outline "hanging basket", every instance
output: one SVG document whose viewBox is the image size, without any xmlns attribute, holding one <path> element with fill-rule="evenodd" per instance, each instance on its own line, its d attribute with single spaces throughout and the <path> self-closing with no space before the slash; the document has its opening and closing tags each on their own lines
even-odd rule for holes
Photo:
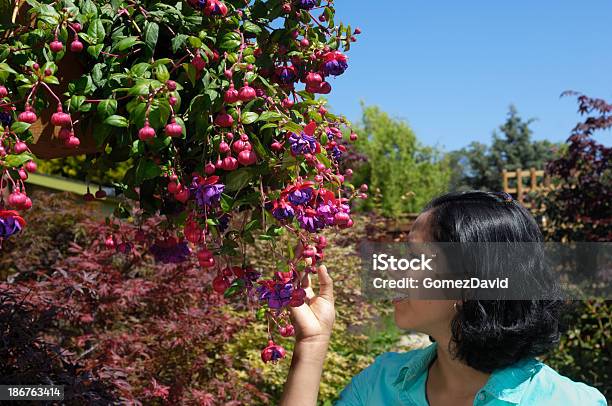
<svg viewBox="0 0 612 406">
<path fill-rule="evenodd" d="M 50 122 L 51 116 L 57 108 L 51 104 L 47 109 L 37 112 L 39 119 L 29 127 L 32 137 L 28 145 L 31 151 L 40 159 L 50 159 L 95 153 L 99 150 L 93 137 L 93 126 L 84 116 L 80 116 L 81 120 L 74 128 L 81 142 L 78 148 L 70 148 L 65 146 L 63 141 L 58 138 L 60 128 L 53 126 Z M 58 78 L 61 84 L 53 88 L 60 94 L 66 92 L 69 83 L 80 78 L 86 70 L 85 63 L 72 53 L 68 52 L 58 63 Z M 20 1 L 13 11 L 12 16 L 12 23 L 27 24 L 29 5 L 24 1 Z M 29 24 L 34 25 L 33 21 Z"/>
</svg>

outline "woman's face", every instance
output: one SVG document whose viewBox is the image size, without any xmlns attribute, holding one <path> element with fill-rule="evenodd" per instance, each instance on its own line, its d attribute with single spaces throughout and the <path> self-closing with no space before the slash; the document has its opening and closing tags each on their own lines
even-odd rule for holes
<svg viewBox="0 0 612 406">
<path fill-rule="evenodd" d="M 449 331 L 451 321 L 455 313 L 454 307 L 455 301 L 449 300 L 421 300 L 402 299 L 394 301 L 395 311 L 395 321 L 398 327 L 404 329 L 415 330 L 435 337 L 442 334 L 446 335 Z M 432 242 L 430 223 L 431 214 L 429 211 L 423 213 L 418 217 L 413 225 L 409 234 L 409 242 L 416 243 Z"/>
</svg>

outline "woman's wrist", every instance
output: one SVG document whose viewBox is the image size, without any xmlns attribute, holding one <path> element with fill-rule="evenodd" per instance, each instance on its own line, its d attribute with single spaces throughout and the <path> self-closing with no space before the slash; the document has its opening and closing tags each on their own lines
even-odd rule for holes
<svg viewBox="0 0 612 406">
<path fill-rule="evenodd" d="M 302 360 L 322 362 L 325 358 L 329 347 L 329 337 L 318 337 L 316 338 L 311 338 L 298 340 L 295 345 L 293 355 L 294 360 Z"/>
</svg>

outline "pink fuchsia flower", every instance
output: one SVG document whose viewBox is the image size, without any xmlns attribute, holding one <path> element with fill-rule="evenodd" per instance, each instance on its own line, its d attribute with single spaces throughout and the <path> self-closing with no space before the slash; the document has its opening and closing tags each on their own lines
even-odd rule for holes
<svg viewBox="0 0 612 406">
<path fill-rule="evenodd" d="M 322 69 L 326 75 L 338 76 L 344 73 L 348 67 L 347 57 L 339 51 L 332 51 L 324 54 L 323 59 Z"/>
<path fill-rule="evenodd" d="M 268 345 L 261 353 L 262 360 L 266 363 L 270 362 L 275 363 L 279 360 L 285 357 L 286 353 L 285 349 L 279 345 L 275 344 L 273 340 L 269 340 Z"/>
<path fill-rule="evenodd" d="M 204 8 L 204 12 L 206 15 L 217 16 L 225 16 L 228 10 L 226 5 L 222 2 L 218 0 L 208 0 Z"/>
</svg>

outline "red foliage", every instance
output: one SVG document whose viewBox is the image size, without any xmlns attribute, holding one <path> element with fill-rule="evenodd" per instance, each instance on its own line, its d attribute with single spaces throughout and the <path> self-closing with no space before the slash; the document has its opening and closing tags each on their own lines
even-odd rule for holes
<svg viewBox="0 0 612 406">
<path fill-rule="evenodd" d="M 612 237 L 612 175 L 612 149 L 598 142 L 592 137 L 594 132 L 610 129 L 612 125 L 612 105 L 601 99 L 592 98 L 573 92 L 569 92 L 565 94 L 577 96 L 580 114 L 588 116 L 575 127 L 567 141 L 567 151 L 559 158 L 549 163 L 546 171 L 559 181 L 557 187 L 548 193 L 543 200 L 550 223 L 550 232 L 548 237 L 552 240 L 595 241 L 609 241 Z"/>
<path fill-rule="evenodd" d="M 245 320 L 223 311 L 224 298 L 210 290 L 210 282 L 214 276 L 189 262 L 175 265 L 159 265 L 137 254 L 144 251 L 132 237 L 139 229 L 124 222 L 112 226 L 90 222 L 82 223 L 87 235 L 98 237 L 85 247 L 73 243 L 69 250 L 70 255 L 49 269 L 38 271 L 36 277 L 13 284 L 0 284 L 0 287 L 24 296 L 29 303 L 41 311 L 52 306 L 57 309 L 56 322 L 62 329 L 62 333 L 50 338 L 65 348 L 73 352 L 86 369 L 111 382 L 123 401 L 130 404 L 250 404 L 256 398 L 265 401 L 267 396 L 256 389 L 237 384 L 237 378 L 230 368 L 232 361 L 222 353 L 223 344 L 230 341 L 237 330 L 245 325 Z M 105 245 L 106 236 L 112 233 L 134 243 L 127 254 L 121 254 Z M 144 230 L 157 226 L 157 219 L 152 219 L 142 226 Z"/>
</svg>

